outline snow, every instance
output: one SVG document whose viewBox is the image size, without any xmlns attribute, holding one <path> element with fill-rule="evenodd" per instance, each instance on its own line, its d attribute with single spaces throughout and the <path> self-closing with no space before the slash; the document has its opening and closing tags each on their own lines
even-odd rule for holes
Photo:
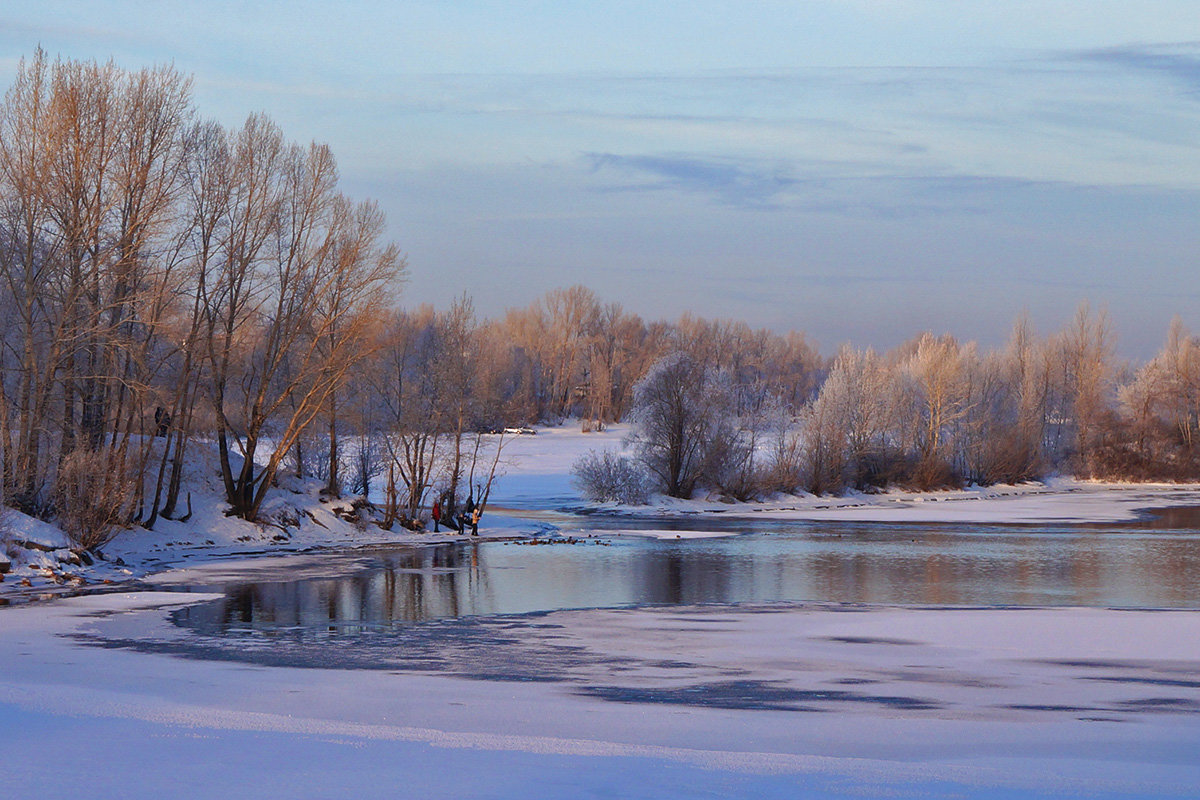
<svg viewBox="0 0 1200 800">
<path fill-rule="evenodd" d="M 426 673 L 265 667 L 252 662 L 182 659 L 152 651 L 154 643 L 186 641 L 189 635 L 166 622 L 169 609 L 204 597 L 148 592 L 67 599 L 0 612 L 0 735 L 11 785 L 102 787 L 130 775 L 121 796 L 150 797 L 171 785 L 171 768 L 196 777 L 187 794 L 215 798 L 240 782 L 279 796 L 392 796 L 401 787 L 418 785 L 434 797 L 589 796 L 686 797 L 711 785 L 725 787 L 717 796 L 792 797 L 804 792 L 988 796 L 1084 795 L 1187 796 L 1200 786 L 1196 675 L 1200 662 L 1196 613 L 1073 609 L 960 610 L 820 607 L 700 607 L 567 611 L 510 622 L 522 630 L 513 655 L 565 639 L 586 656 L 554 670 L 545 681 L 497 684 Z M 49 771 L 36 755 L 114 728 L 122 737 L 100 736 L 97 758 L 59 759 Z M 709 703 L 706 694 L 735 683 L 745 688 Z M 213 775 L 197 769 L 196 758 L 220 758 Z M 126 646 L 88 647 L 78 637 Z M 235 754 L 250 743 L 257 758 Z M 133 650 L 129 637 L 150 647 Z"/>
<path fill-rule="evenodd" d="M 583 455 L 591 450 L 627 452 L 622 440 L 630 433 L 627 425 L 613 425 L 600 432 L 583 433 L 577 424 L 539 430 L 538 436 L 508 437 L 504 451 L 505 472 L 491 495 L 493 504 L 523 508 L 558 508 L 679 519 L 698 514 L 797 521 L 817 520 L 986 523 L 1118 522 L 1136 519 L 1145 509 L 1200 505 L 1200 484 L 1105 483 L 1056 477 L 1046 481 L 930 492 L 890 491 L 878 494 L 852 493 L 845 496 L 785 495 L 764 502 L 732 503 L 706 498 L 683 500 L 659 496 L 646 506 L 630 507 L 586 502 L 572 482 L 569 469 Z"/>
<path fill-rule="evenodd" d="M 603 431 L 583 433 L 578 423 L 568 423 L 561 426 L 538 428 L 536 436 L 511 436 L 504 439 L 502 460 L 503 472 L 492 491 L 490 502 L 497 505 L 521 508 L 541 508 L 582 504 L 582 499 L 571 478 L 571 468 L 579 458 L 592 450 L 623 451 L 623 439 L 629 432 L 628 425 L 609 425 Z"/>
<path fill-rule="evenodd" d="M 617 528 L 615 529 L 605 529 L 604 534 L 612 536 L 639 536 L 648 538 L 664 540 L 669 539 L 697 539 L 726 537 L 736 535 L 736 531 L 671 530 L 661 529 L 623 529 Z"/>
<path fill-rule="evenodd" d="M 69 548 L 69 542 L 65 534 L 57 527 L 10 509 L 5 509 L 0 524 L 3 529 L 3 538 L 33 543 L 47 550 L 53 550 Z"/>
</svg>

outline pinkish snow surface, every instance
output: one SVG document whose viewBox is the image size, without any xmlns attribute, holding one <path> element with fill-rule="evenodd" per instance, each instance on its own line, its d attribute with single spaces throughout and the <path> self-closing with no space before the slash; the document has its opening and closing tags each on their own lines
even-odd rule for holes
<svg viewBox="0 0 1200 800">
<path fill-rule="evenodd" d="M 245 660 L 207 661 L 87 644 L 77 640 L 187 644 L 191 635 L 165 622 L 167 609 L 202 597 L 144 593 L 68 599 L 5 610 L 0 618 L 0 734 L 7 785 L 28 796 L 123 787 L 109 796 L 150 797 L 166 788 L 181 796 L 216 797 L 235 784 L 241 796 L 346 797 L 776 796 L 1195 796 L 1200 780 L 1200 614 L 1090 609 L 976 610 L 794 607 L 694 607 L 560 612 L 522 622 L 513 657 L 555 645 L 572 647 L 573 657 L 535 682 L 477 681 L 424 672 L 267 667 Z M 223 758 L 198 771 L 196 759 Z"/>
</svg>

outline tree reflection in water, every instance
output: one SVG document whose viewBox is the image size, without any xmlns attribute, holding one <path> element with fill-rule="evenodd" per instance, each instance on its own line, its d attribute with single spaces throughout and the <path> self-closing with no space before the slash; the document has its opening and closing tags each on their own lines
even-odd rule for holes
<svg viewBox="0 0 1200 800">
<path fill-rule="evenodd" d="M 181 624 L 213 632 L 247 630 L 278 634 L 299 630 L 331 636 L 359 635 L 412 623 L 477 615 L 510 614 L 567 608 L 785 601 L 939 605 L 1077 605 L 1131 607 L 1200 607 L 1200 535 L 1195 512 L 1149 523 L 1114 526 L 983 526 L 844 524 L 764 526 L 724 538 L 669 540 L 613 538 L 608 548 L 588 543 L 535 547 L 488 541 L 393 550 L 340 564 L 331 557 L 329 577 L 233 583 L 215 587 L 226 593 L 223 601 L 195 606 L 180 617 Z"/>
</svg>

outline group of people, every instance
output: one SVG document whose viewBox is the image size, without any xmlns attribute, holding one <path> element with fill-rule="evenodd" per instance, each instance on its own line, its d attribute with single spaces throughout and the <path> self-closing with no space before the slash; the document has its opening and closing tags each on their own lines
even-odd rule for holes
<svg viewBox="0 0 1200 800">
<path fill-rule="evenodd" d="M 455 513 L 455 498 L 449 491 L 435 499 L 431 509 L 431 516 L 434 527 L 434 532 L 440 532 L 440 524 L 445 523 L 447 527 L 463 533 L 470 526 L 472 536 L 478 536 L 478 525 L 482 512 L 482 505 L 476 505 L 472 495 L 469 496 L 461 512 Z"/>
</svg>

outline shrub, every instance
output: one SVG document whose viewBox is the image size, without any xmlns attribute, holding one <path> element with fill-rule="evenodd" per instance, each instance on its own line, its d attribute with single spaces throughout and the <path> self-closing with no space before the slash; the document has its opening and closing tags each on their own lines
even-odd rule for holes
<svg viewBox="0 0 1200 800">
<path fill-rule="evenodd" d="M 647 481 L 645 475 L 631 459 L 611 451 L 591 451 L 577 460 L 572 468 L 572 474 L 576 485 L 587 499 L 594 502 L 616 502 L 624 504 L 637 505 L 646 503 L 648 498 Z"/>
<path fill-rule="evenodd" d="M 59 467 L 56 483 L 55 500 L 58 524 L 77 548 L 90 550 L 108 543 L 130 520 L 130 506 L 134 495 L 135 481 L 112 451 L 103 450 L 94 452 L 78 450 L 65 457 Z"/>
</svg>

